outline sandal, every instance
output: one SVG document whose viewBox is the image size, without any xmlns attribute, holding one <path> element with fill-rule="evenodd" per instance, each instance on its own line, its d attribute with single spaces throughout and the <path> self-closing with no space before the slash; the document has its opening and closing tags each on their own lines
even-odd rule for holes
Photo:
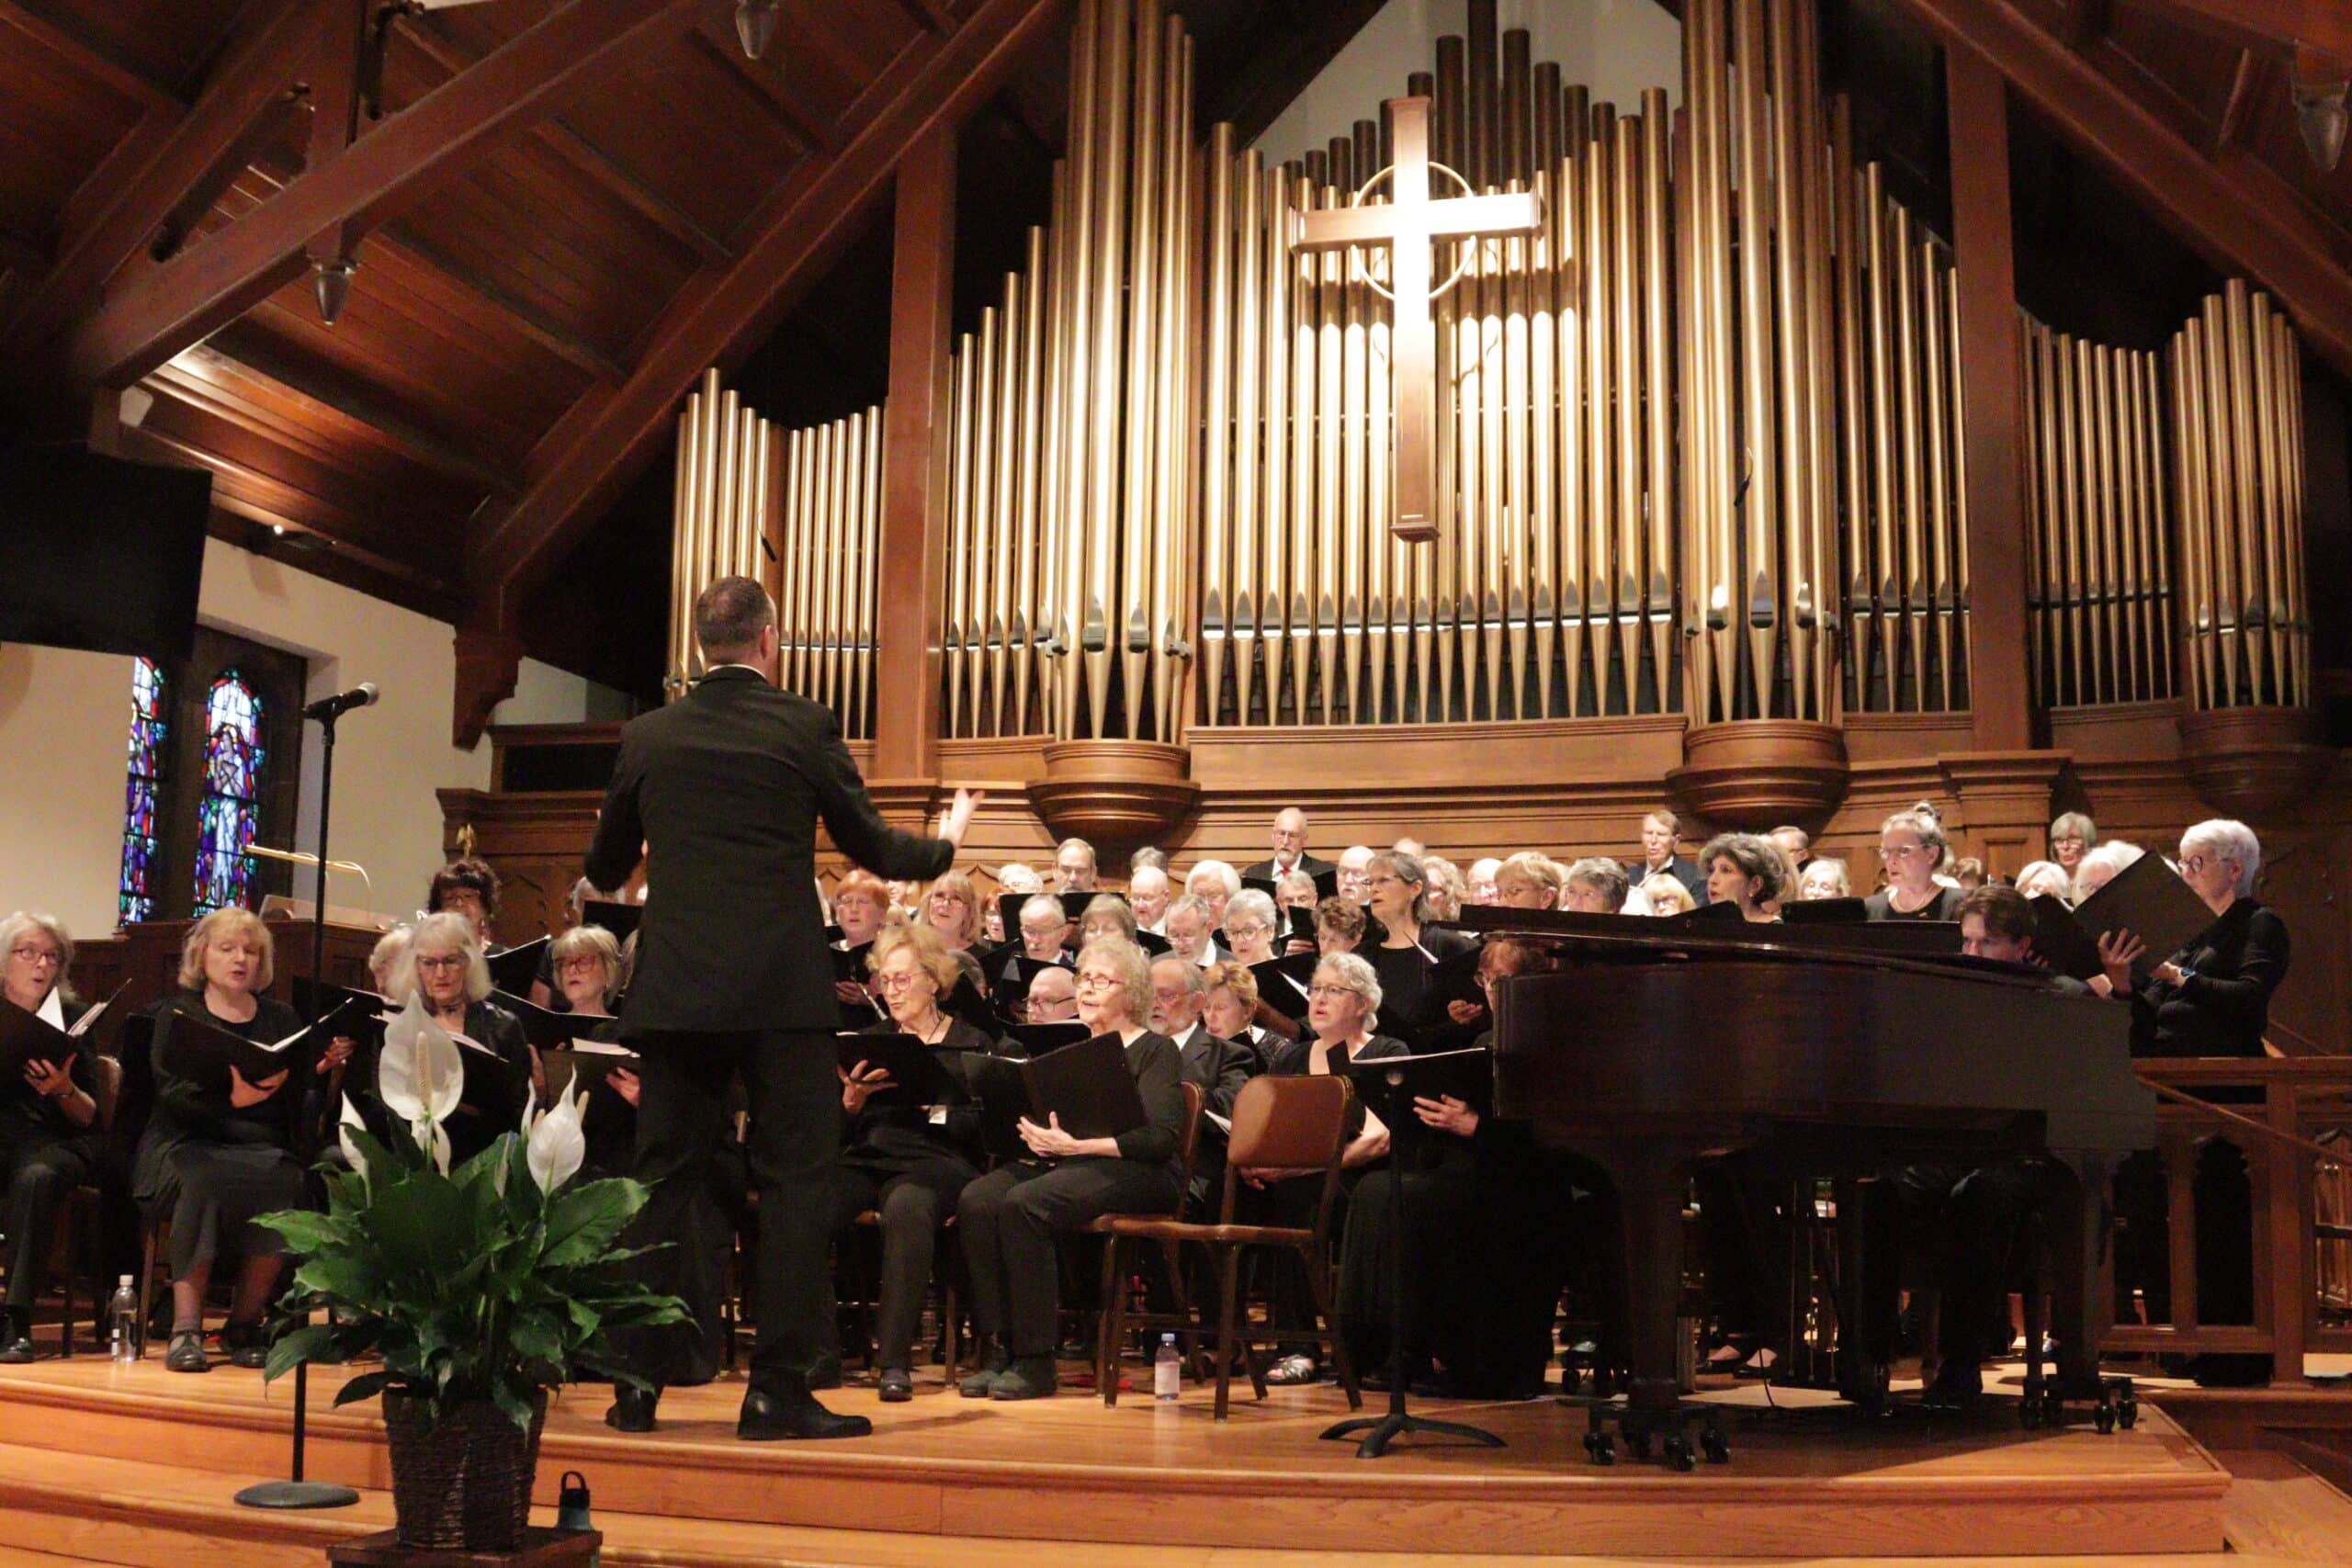
<svg viewBox="0 0 2352 1568">
<path fill-rule="evenodd" d="M 209 1359 L 206 1352 L 201 1333 L 184 1330 L 172 1336 L 164 1364 L 170 1371 L 183 1373 L 205 1373 L 211 1370 Z"/>
<path fill-rule="evenodd" d="M 1304 1385 L 1320 1381 L 1319 1368 L 1313 1358 L 1304 1354 L 1292 1354 L 1283 1358 L 1268 1370 L 1264 1380 L 1271 1385 Z"/>
</svg>

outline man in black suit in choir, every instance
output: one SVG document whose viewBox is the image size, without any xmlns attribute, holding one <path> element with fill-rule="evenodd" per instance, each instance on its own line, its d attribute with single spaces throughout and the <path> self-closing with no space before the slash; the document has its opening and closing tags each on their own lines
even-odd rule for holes
<svg viewBox="0 0 2352 1568">
<path fill-rule="evenodd" d="M 1704 871 L 1679 851 L 1679 819 L 1672 810 L 1661 807 L 1644 817 L 1641 830 L 1644 856 L 1632 866 L 1631 882 L 1636 886 L 1650 874 L 1670 874 L 1685 886 L 1695 904 L 1702 906 L 1710 901 Z"/>
<path fill-rule="evenodd" d="M 1317 858 L 1306 852 L 1307 819 L 1303 811 L 1295 807 L 1283 808 L 1273 819 L 1272 830 L 1272 857 L 1243 867 L 1238 874 L 1245 879 L 1254 878 L 1272 881 L 1295 869 L 1313 877 L 1334 874 L 1338 868 L 1332 863 Z"/>
<path fill-rule="evenodd" d="M 978 797 L 959 790 L 937 840 L 900 832 L 879 818 L 828 709 L 774 686 L 779 643 L 774 604 L 754 580 L 729 576 L 707 587 L 695 604 L 695 630 L 709 671 L 680 700 L 628 724 L 584 870 L 594 886 L 622 886 L 645 854 L 650 892 L 620 1032 L 643 1057 L 634 1176 L 652 1190 L 628 1239 L 639 1246 L 694 1236 L 713 1160 L 729 1140 L 728 1089 L 741 1076 L 750 1105 L 749 1157 L 762 1213 L 757 1266 L 758 1339 L 738 1433 L 748 1439 L 864 1436 L 871 1423 L 829 1413 L 809 1391 L 825 1305 L 830 1213 L 819 1192 L 840 1142 L 841 1093 L 832 1039 L 839 1015 L 814 880 L 814 833 L 820 820 L 844 854 L 886 879 L 927 880 L 949 869 Z M 683 1325 L 630 1336 L 620 1355 L 655 1391 L 621 1390 L 606 1421 L 623 1431 L 651 1431 L 660 1388 L 684 1366 L 693 1330 Z M 648 1282 L 707 1314 L 723 1297 L 725 1258 L 676 1244 L 647 1255 Z"/>
</svg>

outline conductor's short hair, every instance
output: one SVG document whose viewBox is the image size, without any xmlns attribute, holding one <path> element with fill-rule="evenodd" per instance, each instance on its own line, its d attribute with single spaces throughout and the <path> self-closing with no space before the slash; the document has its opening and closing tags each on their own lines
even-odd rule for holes
<svg viewBox="0 0 2352 1568">
<path fill-rule="evenodd" d="M 746 649 L 754 643 L 762 631 L 775 623 L 775 609 L 764 588 L 751 577 L 734 575 L 718 578 L 699 593 L 693 607 L 695 636 L 707 660 Z"/>
</svg>

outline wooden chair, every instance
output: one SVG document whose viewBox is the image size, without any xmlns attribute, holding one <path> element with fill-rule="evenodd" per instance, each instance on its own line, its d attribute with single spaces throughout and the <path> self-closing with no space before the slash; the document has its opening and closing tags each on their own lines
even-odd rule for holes
<svg viewBox="0 0 2352 1568">
<path fill-rule="evenodd" d="M 952 1212 L 944 1216 L 939 1228 L 930 1284 L 938 1291 L 944 1347 L 943 1360 L 946 1381 L 951 1386 L 960 1379 L 963 1307 L 956 1283 L 962 1264 L 956 1244 L 956 1217 Z M 878 1314 L 878 1287 L 869 1286 L 862 1274 L 858 1297 L 851 1304 L 858 1311 L 863 1349 L 861 1359 L 870 1371 L 874 1365 L 875 1325 Z M 881 1213 L 869 1209 L 857 1215 L 853 1223 L 857 1229 L 879 1235 Z"/>
<path fill-rule="evenodd" d="M 1097 1327 L 1095 1375 L 1106 1404 L 1116 1404 L 1118 1348 L 1123 1334 L 1140 1329 L 1168 1330 L 1182 1334 L 1188 1350 L 1197 1339 L 1200 1328 L 1185 1306 L 1190 1298 L 1182 1272 L 1181 1247 L 1171 1239 L 1161 1244 L 1178 1308 L 1173 1314 L 1134 1313 L 1126 1309 L 1123 1288 L 1126 1242 L 1140 1234 L 1124 1227 L 1130 1224 L 1157 1225 L 1180 1224 L 1192 1178 L 1206 1094 L 1200 1085 L 1187 1080 L 1181 1085 L 1184 1107 L 1180 1131 L 1181 1172 L 1174 1205 L 1162 1215 L 1103 1214 L 1091 1221 L 1081 1233 L 1104 1237 Z"/>
<path fill-rule="evenodd" d="M 72 1190 L 60 1209 L 57 1226 L 57 1264 L 54 1272 L 62 1288 L 62 1358 L 74 1357 L 77 1262 L 86 1262 L 91 1272 L 84 1276 L 93 1282 L 90 1308 L 94 1337 L 103 1348 L 108 1334 L 104 1314 L 111 1293 L 106 1276 L 105 1194 L 96 1183 L 84 1183 Z M 115 1059 L 102 1055 L 94 1058 L 97 1090 L 96 1127 L 102 1145 L 112 1135 L 122 1085 L 122 1068 Z"/>
<path fill-rule="evenodd" d="M 1246 1247 L 1291 1248 L 1302 1259 L 1323 1328 L 1300 1331 L 1270 1326 L 1263 1337 L 1328 1345 L 1351 1409 L 1362 1408 L 1361 1393 L 1352 1363 L 1338 1330 L 1331 1301 L 1331 1226 L 1351 1093 L 1345 1076 L 1257 1077 L 1245 1085 L 1235 1104 L 1218 1224 L 1191 1224 L 1177 1217 L 1107 1216 L 1095 1226 L 1110 1236 L 1113 1254 L 1130 1240 L 1154 1240 L 1174 1249 L 1192 1242 L 1207 1249 L 1219 1262 L 1220 1314 L 1217 1336 L 1215 1419 L 1226 1419 L 1237 1333 L 1237 1282 L 1239 1251 Z M 1320 1167 L 1325 1179 L 1311 1229 L 1241 1224 L 1234 1222 L 1240 1170 L 1255 1168 L 1312 1170 Z M 1106 1362 L 1124 1324 L 1114 1302 L 1105 1313 L 1102 1356 Z M 1246 1345 L 1243 1352 L 1256 1396 L 1263 1400 L 1266 1386 Z M 1105 1378 L 1101 1384 L 1105 1404 L 1115 1404 L 1116 1379 Z"/>
</svg>

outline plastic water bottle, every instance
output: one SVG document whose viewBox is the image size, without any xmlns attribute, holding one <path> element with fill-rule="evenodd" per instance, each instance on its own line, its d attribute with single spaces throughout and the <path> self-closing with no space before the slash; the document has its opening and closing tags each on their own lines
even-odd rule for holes
<svg viewBox="0 0 2352 1568">
<path fill-rule="evenodd" d="M 110 1354 L 116 1364 L 130 1364 L 140 1359 L 139 1331 L 139 1303 L 130 1275 L 119 1276 L 118 1289 L 109 1301 L 107 1314 L 110 1334 Z"/>
<path fill-rule="evenodd" d="M 1154 1363 L 1154 1395 L 1159 1402 L 1173 1402 L 1179 1398 L 1181 1388 L 1181 1361 L 1174 1333 L 1165 1333 L 1162 1337 Z"/>
</svg>

